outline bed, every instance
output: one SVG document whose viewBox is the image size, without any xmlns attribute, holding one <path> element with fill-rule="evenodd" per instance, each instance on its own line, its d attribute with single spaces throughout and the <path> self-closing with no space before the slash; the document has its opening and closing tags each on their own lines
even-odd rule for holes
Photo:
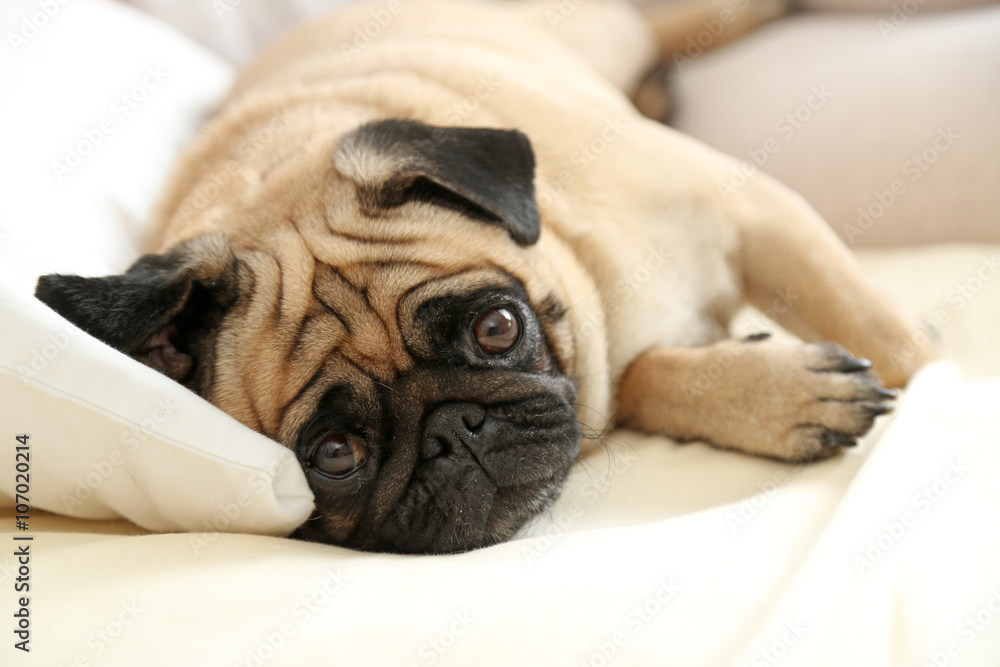
<svg viewBox="0 0 1000 667">
<path fill-rule="evenodd" d="M 996 118 L 998 49 L 980 49 L 963 85 L 976 100 L 962 105 L 962 142 L 861 236 L 849 239 L 871 280 L 903 302 L 947 348 L 947 358 L 923 369 L 904 392 L 894 415 L 883 418 L 857 448 L 819 464 L 795 466 L 629 432 L 616 432 L 577 465 L 559 502 L 508 543 L 460 555 L 416 557 L 364 553 L 281 538 L 311 513 L 312 495 L 292 455 L 171 382 L 73 328 L 31 297 L 36 276 L 53 271 L 97 275 L 120 272 L 136 257 L 139 236 L 173 160 L 232 80 L 234 65 L 152 16 L 111 2 L 27 5 L 13 12 L 11 55 L 0 62 L 0 82 L 15 95 L 0 108 L 5 194 L 0 222 L 0 438 L 6 440 L 0 467 L 0 613 L 7 623 L 0 655 L 2 665 L 527 665 L 978 665 L 1000 665 L 1000 247 Z M 776 44 L 831 27 L 795 20 L 681 69 L 681 128 L 734 154 L 750 156 L 797 97 L 772 97 L 738 122 L 708 102 L 726 67 L 764 57 Z M 796 155 L 819 151 L 833 123 L 852 123 L 848 107 L 831 104 L 784 141 L 768 167 L 804 192 L 843 235 L 883 187 L 865 189 L 851 169 L 877 184 L 883 173 L 872 161 L 827 163 L 827 175 L 795 167 Z M 1000 13 L 990 8 L 968 11 L 969 32 L 947 17 L 947 31 L 1000 34 Z M 939 217 L 942 210 L 960 210 L 964 228 L 957 232 Z M 920 130 L 948 124 L 948 108 L 940 107 Z M 881 40 L 874 14 L 851 20 Z M 954 184 L 973 184 L 975 193 L 951 205 Z M 733 326 L 738 333 L 761 317 L 748 311 Z M 832 184 L 845 186 L 849 205 L 828 194 Z M 734 99 L 760 97 L 758 90 L 735 88 Z M 978 75 L 994 77 L 992 91 L 978 86 Z M 21 491 L 30 499 L 30 512 L 17 509 Z M 30 465 L 28 489 L 14 476 Z"/>
</svg>

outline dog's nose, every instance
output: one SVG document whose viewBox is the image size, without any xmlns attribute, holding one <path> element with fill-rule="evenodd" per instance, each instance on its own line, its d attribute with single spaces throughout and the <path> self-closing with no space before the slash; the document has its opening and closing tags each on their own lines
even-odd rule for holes
<svg viewBox="0 0 1000 667">
<path fill-rule="evenodd" d="M 439 456 L 462 457 L 466 450 L 475 455 L 481 444 L 482 438 L 478 431 L 486 419 L 486 410 L 482 406 L 466 402 L 461 403 L 446 403 L 434 409 L 426 419 L 422 440 L 421 451 L 423 458 L 434 458 Z"/>
</svg>

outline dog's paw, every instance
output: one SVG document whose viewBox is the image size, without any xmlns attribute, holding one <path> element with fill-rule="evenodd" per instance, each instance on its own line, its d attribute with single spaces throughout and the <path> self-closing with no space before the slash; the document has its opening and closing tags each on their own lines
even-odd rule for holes
<svg viewBox="0 0 1000 667">
<path fill-rule="evenodd" d="M 794 457 L 798 460 L 808 460 L 836 452 L 839 448 L 857 446 L 857 440 L 871 429 L 876 418 L 894 410 L 893 400 L 899 395 L 896 391 L 885 389 L 868 360 L 855 358 L 843 348 L 833 343 L 806 345 L 808 375 L 800 390 L 810 397 L 800 409 L 798 419 L 790 436 Z"/>
<path fill-rule="evenodd" d="M 791 462 L 813 461 L 829 457 L 845 447 L 853 447 L 872 427 L 876 418 L 891 411 L 897 392 L 885 389 L 868 360 L 855 358 L 843 348 L 831 343 L 788 345 L 757 337 L 750 337 L 740 344 L 745 347 L 746 371 L 757 376 L 756 391 L 746 399 L 745 406 L 754 427 L 744 431 L 735 448 Z"/>
</svg>

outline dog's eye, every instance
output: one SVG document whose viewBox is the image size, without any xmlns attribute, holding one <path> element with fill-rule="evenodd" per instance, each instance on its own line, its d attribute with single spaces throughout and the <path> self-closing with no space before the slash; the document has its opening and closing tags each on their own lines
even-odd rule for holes
<svg viewBox="0 0 1000 667">
<path fill-rule="evenodd" d="M 310 461 L 311 467 L 328 476 L 337 479 L 346 477 L 361 467 L 367 459 L 368 450 L 363 441 L 353 436 L 333 435 L 325 438 L 316 449 Z"/>
<path fill-rule="evenodd" d="M 487 311 L 478 318 L 473 327 L 475 337 L 481 349 L 489 355 L 498 355 L 508 351 L 515 345 L 518 339 L 519 331 L 518 320 L 511 311 L 505 308 L 498 308 Z"/>
</svg>

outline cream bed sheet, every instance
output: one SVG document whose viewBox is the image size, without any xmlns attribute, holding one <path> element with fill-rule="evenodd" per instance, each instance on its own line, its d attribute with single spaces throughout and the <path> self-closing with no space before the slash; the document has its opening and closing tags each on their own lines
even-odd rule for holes
<svg viewBox="0 0 1000 667">
<path fill-rule="evenodd" d="M 967 283 L 1000 248 L 971 246 L 864 253 L 867 273 L 927 319 L 943 307 L 951 316 L 942 329 L 952 359 L 925 369 L 908 389 L 895 416 L 882 421 L 857 449 L 817 465 L 798 467 L 622 431 L 578 466 L 559 504 L 510 543 L 462 555 L 429 557 L 375 555 L 269 537 L 213 533 L 145 534 L 130 524 L 36 516 L 32 556 L 32 652 L 29 657 L 0 646 L 3 664 L 30 665 L 574 665 L 996 665 L 1000 648 L 1000 379 L 991 377 L 1000 359 L 994 336 L 1000 324 L 1000 281 L 986 283 L 961 308 L 946 301 L 951 290 Z M 0 561 L 0 614 L 11 619 L 15 562 L 10 554 Z"/>
</svg>

